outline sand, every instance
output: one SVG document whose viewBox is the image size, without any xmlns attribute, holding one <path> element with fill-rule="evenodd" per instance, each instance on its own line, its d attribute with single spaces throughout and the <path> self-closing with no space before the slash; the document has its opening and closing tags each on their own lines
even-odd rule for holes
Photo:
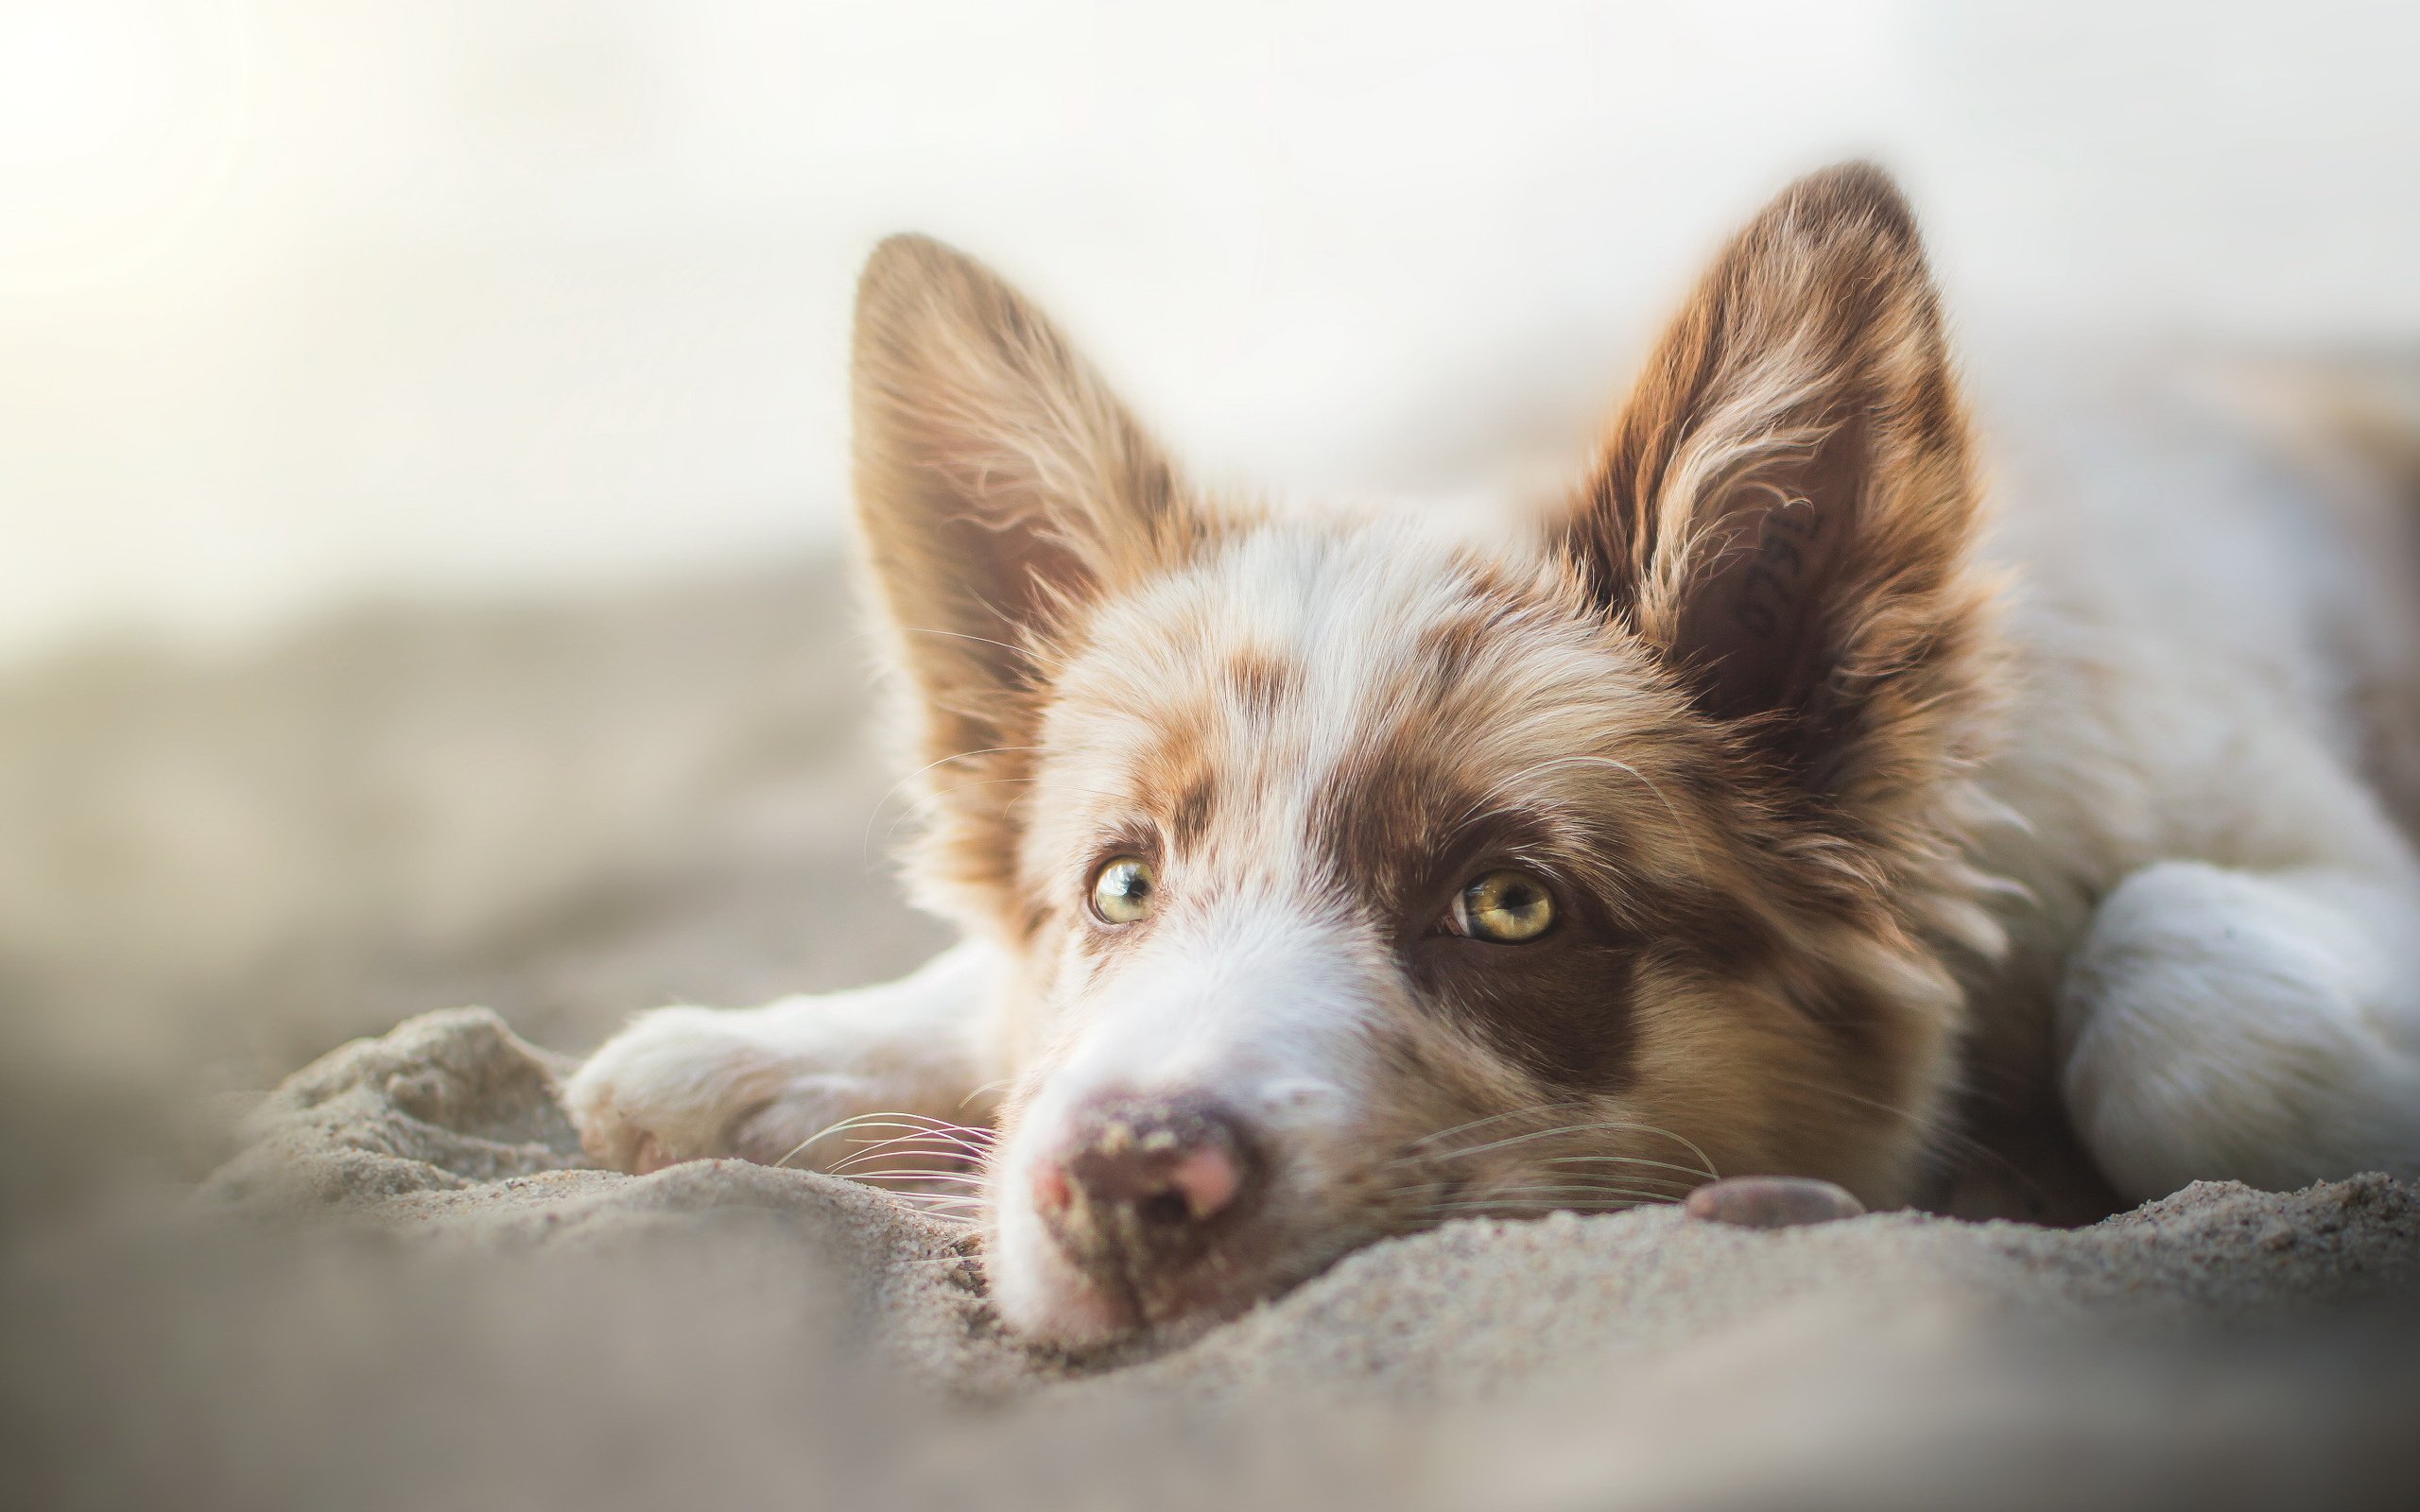
<svg viewBox="0 0 2420 1512">
<path fill-rule="evenodd" d="M 1228 1508 L 2394 1504 L 2393 1473 L 2409 1469 L 2420 1361 L 2406 1298 L 2420 1281 L 2420 1190 L 2376 1176 L 2280 1195 L 2206 1184 L 2081 1231 L 1890 1213 L 1768 1233 L 1689 1220 L 1674 1210 L 1460 1225 L 1372 1247 L 1278 1300 L 1160 1356 L 1083 1362 L 1027 1350 L 988 1312 L 968 1232 L 834 1178 L 731 1161 L 696 1162 L 638 1178 L 586 1168 L 551 1091 L 566 1061 L 525 1042 L 488 1011 L 429 1013 L 303 1069 L 251 1113 L 247 1145 L 174 1217 L 34 1254 L 9 1279 L 44 1388 L 9 1405 L 49 1504 L 616 1506 L 724 1504 Z"/>
</svg>

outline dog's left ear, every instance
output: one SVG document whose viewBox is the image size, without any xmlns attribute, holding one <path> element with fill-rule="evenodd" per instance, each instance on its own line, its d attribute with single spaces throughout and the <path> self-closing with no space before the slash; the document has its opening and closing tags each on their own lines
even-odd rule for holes
<svg viewBox="0 0 2420 1512">
<path fill-rule="evenodd" d="M 1967 567 L 1980 511 L 1966 430 L 1917 232 L 1905 200 L 1878 168 L 1854 163 L 1800 180 L 1759 215 L 1720 255 L 1655 349 L 1565 529 L 1564 543 L 1601 603 L 1660 651 L 1703 712 L 1726 723 L 1794 782 L 1850 809 L 1950 741 L 1979 679 L 1987 593 Z"/>
<path fill-rule="evenodd" d="M 930 800 L 930 820 L 916 875 L 935 901 L 970 900 L 987 911 L 1003 907 L 1016 848 L 1013 816 L 1053 672 L 1090 608 L 1115 590 L 1182 561 L 1210 528 L 1162 452 L 1056 328 L 1032 304 L 977 262 L 925 237 L 898 236 L 877 248 L 860 282 L 854 347 L 855 476 L 861 541 L 893 659 L 904 675 L 912 788 Z"/>
</svg>

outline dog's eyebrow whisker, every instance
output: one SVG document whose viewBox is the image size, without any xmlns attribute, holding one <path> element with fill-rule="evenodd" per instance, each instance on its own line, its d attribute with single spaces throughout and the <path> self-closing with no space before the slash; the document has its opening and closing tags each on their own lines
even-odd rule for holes
<svg viewBox="0 0 2420 1512">
<path fill-rule="evenodd" d="M 1064 665 L 1056 658 L 1050 657 L 1038 646 L 1021 646 L 1013 644 L 974 634 L 930 627 L 903 626 L 897 627 L 901 633 L 926 635 L 961 640 L 994 646 L 1053 670 L 1061 670 Z"/>
<path fill-rule="evenodd" d="M 872 829 L 881 811 L 902 789 L 934 768 L 952 763 L 984 756 L 1038 752 L 1043 747 L 1031 746 L 1005 746 L 972 749 L 947 754 L 931 761 L 900 778 L 886 791 L 870 811 L 861 838 L 861 853 L 868 857 L 871 853 Z"/>
<path fill-rule="evenodd" d="M 1702 859 L 1689 827 L 1662 787 L 1629 763 L 1603 755 L 1579 754 L 1548 759 L 1535 764 L 1495 783 L 1466 809 L 1452 833 L 1458 834 L 1487 816 L 1487 807 L 1499 794 L 1531 777 L 1561 766 L 1589 765 L 1604 766 L 1621 772 L 1647 788 L 1662 805 L 1695 861 Z"/>
<path fill-rule="evenodd" d="M 885 830 L 886 847 L 902 825 L 938 811 L 955 795 L 987 785 L 1016 785 L 1033 789 L 1041 781 L 1035 775 L 977 780 L 972 779 L 918 795 Z M 1089 796 L 1115 803 L 1131 802 L 1132 795 L 1114 790 L 1055 782 L 1051 784 L 1053 791 Z M 879 808 L 869 817 L 866 833 L 861 842 L 861 859 L 871 859 L 871 826 L 879 816 Z M 1001 751 L 1038 750 L 1043 747 L 998 747 Z M 1027 794 L 1009 799 L 1011 806 L 1021 802 Z"/>
<path fill-rule="evenodd" d="M 885 843 L 887 848 L 901 826 L 937 810 L 955 795 L 977 788 L 994 785 L 1028 785 L 1038 781 L 1030 775 L 978 780 L 973 779 L 948 785 L 920 796 L 916 800 L 905 806 L 885 832 Z M 871 847 L 861 847 L 861 859 L 871 859 Z"/>
</svg>

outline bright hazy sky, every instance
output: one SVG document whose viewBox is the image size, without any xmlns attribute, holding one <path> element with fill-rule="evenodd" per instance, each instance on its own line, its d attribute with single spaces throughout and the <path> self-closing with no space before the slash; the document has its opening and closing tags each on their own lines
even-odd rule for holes
<svg viewBox="0 0 2420 1512">
<path fill-rule="evenodd" d="M 1004 4 L 344 0 L 0 0 L 0 657 L 130 625 L 214 643 L 358 596 L 544 588 L 710 566 L 833 538 L 842 518 L 844 335 L 854 270 L 878 234 L 921 228 L 978 252 L 1044 298 L 1201 472 L 1309 490 L 1457 488 L 1526 445 L 1581 428 L 1710 244 L 1791 173 L 1852 152 L 1878 155 L 1906 178 L 1931 230 L 1954 305 L 1969 321 L 2420 341 L 2420 112 L 2408 73 L 2420 35 L 2409 6 L 1839 4 Z"/>
</svg>

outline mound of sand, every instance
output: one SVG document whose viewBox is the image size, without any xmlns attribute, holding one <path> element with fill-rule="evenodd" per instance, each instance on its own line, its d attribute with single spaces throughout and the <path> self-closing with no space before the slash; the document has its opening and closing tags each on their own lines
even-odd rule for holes
<svg viewBox="0 0 2420 1512">
<path fill-rule="evenodd" d="M 1464 1224 L 1373 1247 L 1277 1301 L 1162 1357 L 1081 1363 L 1025 1349 L 988 1313 L 969 1235 L 844 1181 L 729 1161 L 696 1162 L 638 1179 L 585 1168 L 551 1090 L 563 1065 L 479 1009 L 428 1014 L 297 1073 L 252 1115 L 250 1143 L 182 1215 L 28 1255 L 8 1276 L 9 1312 L 24 1323 L 9 1381 L 12 1460 L 48 1505 L 642 1506 L 1478 1507 L 2395 1504 L 2420 1394 L 2420 1336 L 2396 1300 L 2420 1287 L 2420 1190 L 2374 1177 L 2283 1195 L 2207 1184 L 2082 1231 L 1887 1213 L 1776 1233 L 1726 1228 L 1664 1211 Z"/>
</svg>

